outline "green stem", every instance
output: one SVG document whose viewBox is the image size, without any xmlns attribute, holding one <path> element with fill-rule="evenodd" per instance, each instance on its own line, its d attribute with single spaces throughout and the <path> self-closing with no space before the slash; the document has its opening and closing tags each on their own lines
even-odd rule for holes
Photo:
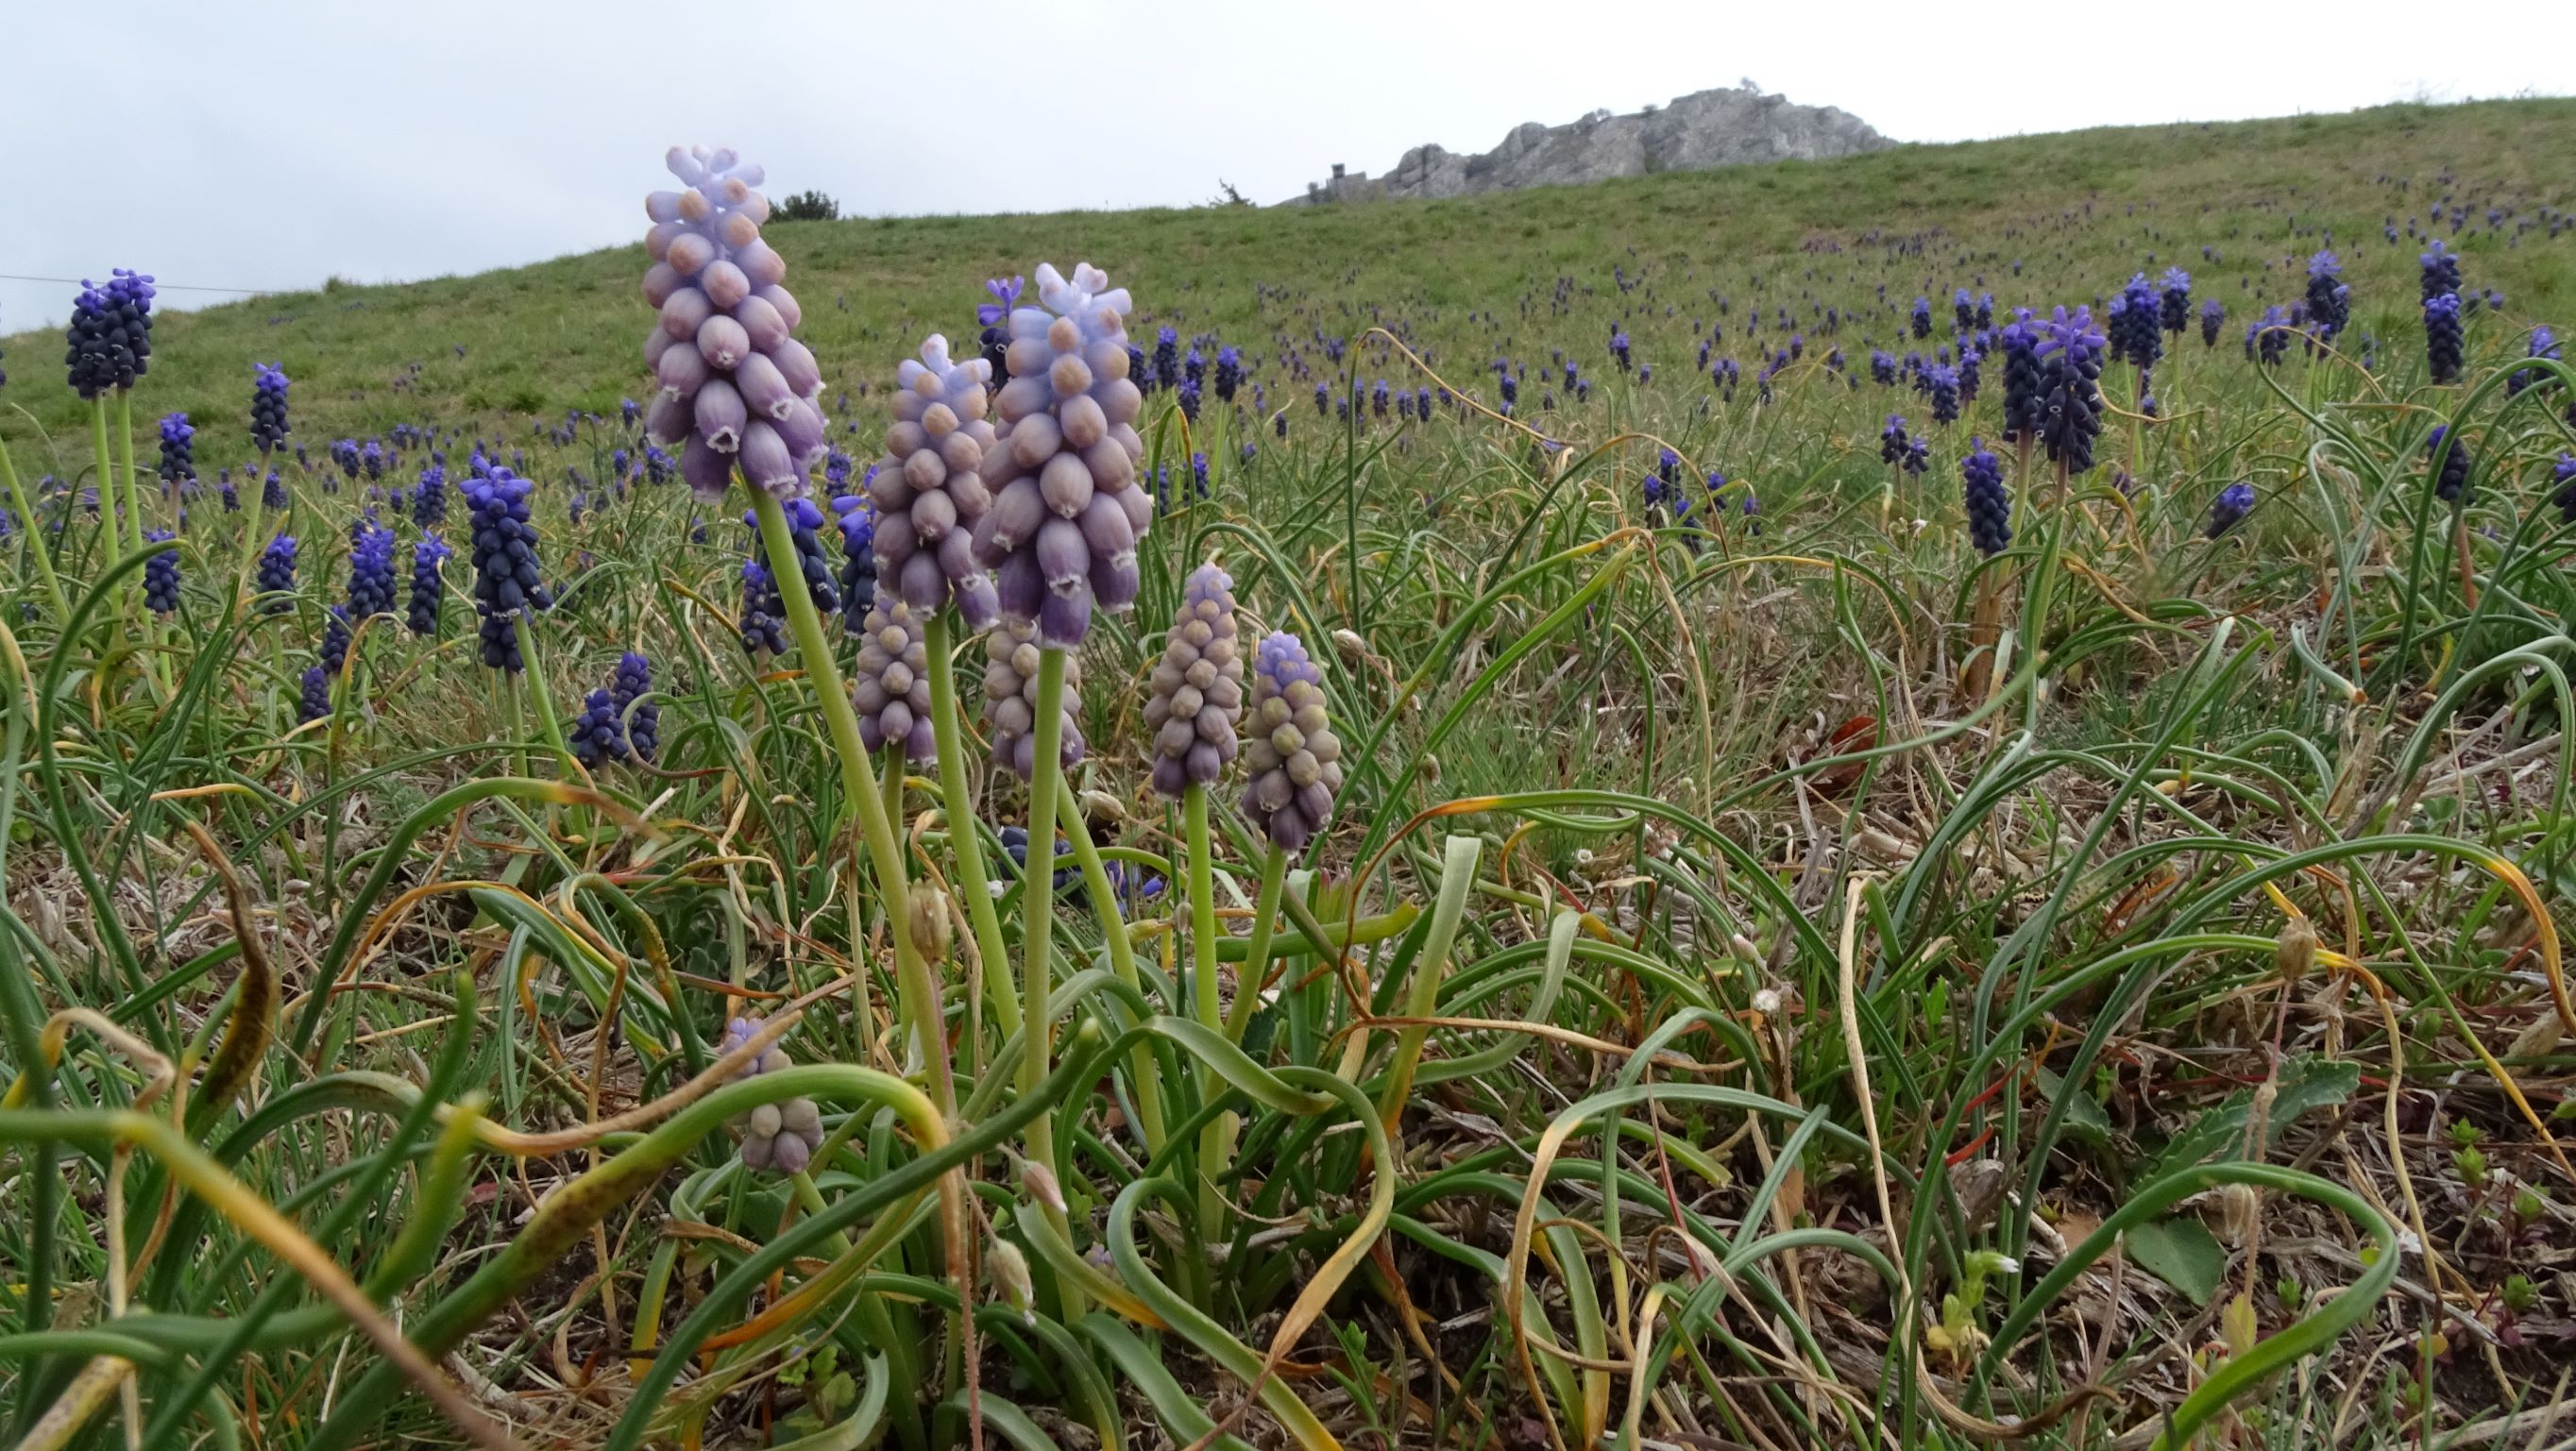
<svg viewBox="0 0 2576 1451">
<path fill-rule="evenodd" d="M 1035 712 L 1033 774 L 1030 790 L 1028 854 L 1021 897 L 1023 917 L 1022 1018 L 1024 1048 L 1017 1068 L 1022 1097 L 1037 1095 L 1053 1062 L 1055 1036 L 1050 1008 L 1053 905 L 1051 858 L 1055 799 L 1061 783 L 1062 712 L 1067 656 L 1062 649 L 1041 649 Z M 1024 1132 L 1025 1156 L 1059 1185 L 1058 1196 L 1039 1196 L 1041 1213 L 1072 1243 L 1070 1221 L 1060 1207 L 1062 1178 L 1056 1148 L 1052 1110 L 1032 1117 Z M 1083 1295 L 1073 1285 L 1059 1280 L 1059 1320 L 1069 1323 L 1078 1317 Z"/>
<path fill-rule="evenodd" d="M 765 490 L 750 489 L 754 513 L 805 670 L 841 764 L 845 813 L 854 813 L 891 923 L 903 1017 L 916 1035 L 928 1069 L 932 1100 L 952 1123 L 956 1107 L 938 990 L 903 924 L 906 878 L 903 856 L 858 728 L 855 709 L 810 596 L 804 585 L 803 566 L 779 501 Z"/>
<path fill-rule="evenodd" d="M 102 512 L 100 572 L 112 569 L 121 555 L 121 527 L 117 519 L 116 492 L 112 474 L 107 428 L 107 398 L 102 394 L 92 400 L 91 420 L 95 461 L 94 480 Z"/>
<path fill-rule="evenodd" d="M 142 546 L 141 500 L 142 493 L 136 472 L 130 389 L 120 389 L 117 393 L 121 449 L 119 474 L 127 506 L 124 525 L 129 552 L 139 552 Z"/>
<path fill-rule="evenodd" d="M 1267 977 L 1274 922 L 1279 911 L 1288 861 L 1286 852 L 1274 844 L 1265 861 L 1243 967 L 1239 970 L 1235 1002 L 1224 1027 L 1228 1040 L 1239 1047 Z"/>
<path fill-rule="evenodd" d="M 68 599 L 55 569 L 41 521 L 29 502 L 6 446 L 0 444 L 0 485 L 4 485 L 21 526 L 22 553 L 35 559 L 37 572 L 53 601 L 56 620 L 67 620 L 70 614 Z"/>
<path fill-rule="evenodd" d="M 1193 783 L 1186 788 L 1183 801 L 1188 903 L 1191 916 L 1191 981 L 1196 1020 L 1214 1032 L 1227 1031 L 1218 993 L 1212 848 L 1206 785 Z M 1210 1245 L 1226 1241 L 1225 1205 L 1217 1187 L 1231 1157 L 1240 1119 L 1227 1112 L 1211 1120 L 1201 1131 L 1199 1147 L 1199 1207 L 1202 1240 Z M 1248 975 L 1237 976 L 1238 1003 L 1250 995 Z"/>
<path fill-rule="evenodd" d="M 1107 941 L 1112 969 L 1122 983 L 1143 997 L 1143 986 L 1115 893 L 1072 792 L 1060 789 L 1057 793 L 1057 817 L 1063 827 Z M 1150 1155 L 1159 1153 L 1167 1138 L 1158 1073 L 1151 1050 L 1140 1042 L 1130 1059 L 1141 1132 Z"/>
<path fill-rule="evenodd" d="M 924 625 L 939 779 L 959 890 L 963 895 L 988 998 L 1002 1037 L 1018 1032 L 1021 1020 L 1017 989 L 990 888 L 975 806 L 968 784 L 963 753 L 949 637 L 949 611 L 936 611 Z"/>
</svg>

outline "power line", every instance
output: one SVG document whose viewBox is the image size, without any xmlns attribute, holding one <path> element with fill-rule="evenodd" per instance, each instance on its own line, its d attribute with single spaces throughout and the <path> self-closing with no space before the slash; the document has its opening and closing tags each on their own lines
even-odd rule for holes
<svg viewBox="0 0 2576 1451">
<path fill-rule="evenodd" d="M 248 296 L 265 295 L 278 289 L 248 289 L 164 283 L 156 280 L 151 284 L 157 292 L 163 290 L 225 293 Z M 61 284 L 75 286 L 84 285 L 85 279 L 9 274 L 0 274 L 0 280 Z"/>
</svg>

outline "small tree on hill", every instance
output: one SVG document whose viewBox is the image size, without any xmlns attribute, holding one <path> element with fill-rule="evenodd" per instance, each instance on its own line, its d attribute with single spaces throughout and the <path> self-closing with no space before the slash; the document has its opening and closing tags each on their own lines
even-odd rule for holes
<svg viewBox="0 0 2576 1451">
<path fill-rule="evenodd" d="M 777 215 L 781 220 L 796 221 L 835 220 L 840 215 L 836 200 L 818 190 L 808 190 L 787 197 L 777 208 Z"/>
</svg>

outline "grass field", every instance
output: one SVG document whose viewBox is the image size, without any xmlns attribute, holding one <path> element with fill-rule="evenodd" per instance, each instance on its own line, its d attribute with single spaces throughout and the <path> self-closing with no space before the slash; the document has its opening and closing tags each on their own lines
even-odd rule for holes
<svg viewBox="0 0 2576 1451">
<path fill-rule="evenodd" d="M 2530 101 L 2036 137 L 1424 204 L 772 223 L 833 444 L 814 501 L 863 489 L 925 334 L 975 350 L 985 281 L 1088 260 L 1133 294 L 1129 341 L 1199 358 L 1208 386 L 1145 390 L 1134 610 L 998 668 L 960 610 L 925 611 L 908 664 L 799 580 L 852 590 L 854 554 L 745 485 L 700 500 L 627 406 L 654 400 L 641 245 L 466 278 L 285 295 L 157 318 L 145 378 L 96 409 L 62 384 L 59 333 L 0 339 L 0 439 L 16 480 L 0 595 L 0 1031 L 12 1092 L 0 1115 L 0 1413 L 28 1446 L 1330 1447 L 2559 1445 L 2576 1339 L 2576 1013 L 2565 980 L 2576 380 L 2537 330 L 2576 322 L 2576 101 Z M 1242 649 L 1290 631 L 1321 672 L 1203 789 L 1149 789 L 1193 569 L 1225 568 Z M 2151 371 L 2115 356 L 2094 380 L 2030 359 L 2101 421 L 2090 468 L 2057 464 L 2070 424 L 2008 426 L 2014 310 L 2109 306 L 2177 266 L 2191 275 Z M 469 498 L 516 474 L 551 607 L 503 628 L 525 671 L 486 667 Z M 1326 828 L 1288 842 L 1248 777 L 1293 740 L 1340 770 Z M 2437 382 L 2420 253 L 2457 254 L 2462 360 Z M 290 377 L 291 437 L 263 458 L 249 428 L 255 363 Z M 863 746 L 918 679 L 936 760 Z M 164 481 L 154 420 L 193 421 L 193 470 Z M 1030 773 L 1005 770 L 1010 699 L 1037 740 Z"/>
</svg>

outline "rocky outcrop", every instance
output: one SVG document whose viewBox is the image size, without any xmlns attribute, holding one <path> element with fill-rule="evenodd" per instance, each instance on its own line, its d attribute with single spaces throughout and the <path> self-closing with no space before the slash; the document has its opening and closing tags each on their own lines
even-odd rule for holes
<svg viewBox="0 0 2576 1451">
<path fill-rule="evenodd" d="M 1780 95 L 1762 93 L 1748 82 L 1738 87 L 1692 93 L 1664 106 L 1622 116 L 1600 111 L 1556 128 L 1533 122 L 1516 127 L 1490 152 L 1463 156 L 1432 143 L 1410 149 L 1387 176 L 1350 175 L 1338 164 L 1329 180 L 1312 184 L 1290 204 L 1406 198 L 1439 198 L 1540 186 L 1577 185 L 1618 177 L 1775 161 L 1821 159 L 1881 149 L 1894 144 L 1857 117 L 1837 108 L 1798 105 Z"/>
</svg>

